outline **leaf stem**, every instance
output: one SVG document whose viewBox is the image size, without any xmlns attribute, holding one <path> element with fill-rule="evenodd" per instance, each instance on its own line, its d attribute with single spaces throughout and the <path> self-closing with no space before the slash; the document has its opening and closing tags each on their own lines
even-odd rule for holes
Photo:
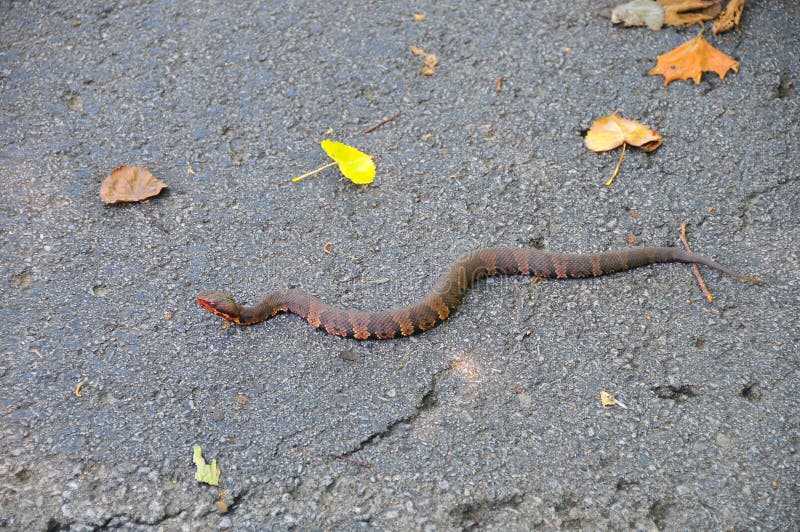
<svg viewBox="0 0 800 532">
<path fill-rule="evenodd" d="M 612 175 L 605 183 L 605 186 L 610 186 L 613 182 L 617 176 L 625 156 L 627 144 L 626 142 L 623 142 L 623 147 L 620 158 Z"/>
<path fill-rule="evenodd" d="M 296 183 L 303 179 L 319 172 L 332 166 L 338 163 L 334 161 L 330 163 L 297 177 L 293 178 L 291 182 Z"/>
</svg>

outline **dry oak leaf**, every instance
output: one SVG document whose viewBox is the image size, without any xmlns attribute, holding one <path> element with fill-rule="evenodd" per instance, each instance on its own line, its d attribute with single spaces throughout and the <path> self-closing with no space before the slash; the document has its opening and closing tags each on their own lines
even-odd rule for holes
<svg viewBox="0 0 800 532">
<path fill-rule="evenodd" d="M 664 10 L 664 23 L 669 25 L 676 26 L 689 25 L 697 23 L 701 23 L 715 18 L 721 12 L 721 0 L 657 0 Z"/>
<path fill-rule="evenodd" d="M 679 46 L 666 54 L 658 56 L 656 66 L 648 72 L 648 75 L 664 75 L 664 86 L 679 78 L 684 80 L 693 79 L 696 85 L 700 83 L 703 72 L 710 71 L 716 72 L 723 81 L 729 69 L 738 73 L 739 63 L 710 45 L 703 35 L 699 36 Z"/>
<path fill-rule="evenodd" d="M 658 132 L 650 129 L 637 121 L 622 118 L 615 113 L 599 119 L 594 122 L 584 139 L 586 147 L 593 151 L 600 152 L 614 149 L 626 143 L 638 147 L 649 152 L 658 148 L 663 141 Z"/>
<path fill-rule="evenodd" d="M 718 18 L 714 21 L 712 29 L 715 36 L 721 33 L 726 32 L 734 28 L 739 26 L 740 21 L 745 2 L 745 0 L 730 0 L 723 11 Z"/>
<path fill-rule="evenodd" d="M 100 194 L 102 201 L 108 204 L 126 202 L 137 202 L 158 195 L 163 189 L 167 188 L 167 184 L 156 178 L 144 167 L 123 165 L 114 170 L 105 178 L 101 184 Z"/>
</svg>

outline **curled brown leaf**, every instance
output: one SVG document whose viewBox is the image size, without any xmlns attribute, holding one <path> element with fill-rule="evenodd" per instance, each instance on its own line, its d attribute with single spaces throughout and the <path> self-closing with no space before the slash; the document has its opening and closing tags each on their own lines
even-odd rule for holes
<svg viewBox="0 0 800 532">
<path fill-rule="evenodd" d="M 167 184 L 156 178 L 144 167 L 123 165 L 114 170 L 105 178 L 101 184 L 100 194 L 102 201 L 108 204 L 126 202 L 137 202 L 158 195 L 163 189 L 167 188 Z"/>
<path fill-rule="evenodd" d="M 669 25 L 676 26 L 689 25 L 703 22 L 714 19 L 721 12 L 721 0 L 657 0 L 664 10 L 664 23 Z"/>
<path fill-rule="evenodd" d="M 738 26 L 740 22 L 742 12 L 744 8 L 745 0 L 730 0 L 723 11 L 718 18 L 714 21 L 712 29 L 715 36 L 728 31 Z"/>
</svg>

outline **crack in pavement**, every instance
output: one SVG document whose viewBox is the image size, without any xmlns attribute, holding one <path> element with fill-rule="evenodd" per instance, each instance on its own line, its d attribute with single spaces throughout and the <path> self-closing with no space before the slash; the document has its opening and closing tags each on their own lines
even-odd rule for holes
<svg viewBox="0 0 800 532">
<path fill-rule="evenodd" d="M 349 457 L 382 440 L 389 437 L 401 426 L 413 424 L 424 412 L 437 406 L 438 402 L 438 394 L 437 392 L 438 382 L 442 375 L 452 369 L 452 365 L 448 365 L 434 373 L 431 377 L 430 385 L 427 390 L 423 395 L 415 409 L 409 414 L 396 419 L 388 424 L 384 429 L 374 432 L 359 442 L 359 444 L 353 448 L 342 453 L 340 456 Z"/>
<path fill-rule="evenodd" d="M 450 510 L 450 515 L 454 520 L 454 524 L 461 529 L 469 529 L 478 527 L 486 522 L 486 518 L 493 513 L 505 509 L 509 509 L 516 510 L 522 503 L 526 495 L 524 491 L 515 491 L 513 493 L 484 498 L 460 504 Z"/>
</svg>

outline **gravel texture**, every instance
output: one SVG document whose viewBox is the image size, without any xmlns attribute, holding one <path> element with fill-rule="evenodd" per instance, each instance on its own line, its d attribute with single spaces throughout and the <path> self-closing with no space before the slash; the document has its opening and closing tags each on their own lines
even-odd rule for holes
<svg viewBox="0 0 800 532">
<path fill-rule="evenodd" d="M 748 2 L 740 29 L 708 40 L 741 62 L 740 73 L 663 86 L 663 78 L 646 76 L 656 57 L 696 35 L 699 28 L 653 30 L 612 27 L 606 2 L 542 0 L 469 3 L 357 2 L 0 2 L 0 323 L 0 527 L 15 530 L 165 529 L 507 529 L 528 527 L 606 529 L 792 529 L 800 522 L 800 409 L 800 182 L 798 80 L 800 69 L 800 6 L 794 2 Z M 448 261 L 471 249 L 499 243 L 585 253 L 638 245 L 678 245 L 679 222 L 687 222 L 694 249 L 770 284 L 757 287 L 705 270 L 715 301 L 707 304 L 685 265 L 658 266 L 593 280 L 533 283 L 523 278 L 492 279 L 475 288 L 451 320 L 420 336 L 384 342 L 357 342 L 324 335 L 292 315 L 250 327 L 228 328 L 193 302 L 197 291 L 217 287 L 251 302 L 272 288 L 295 284 L 343 306 L 374 309 L 405 303 L 425 292 Z M 666 141 L 655 153 L 629 150 L 616 184 L 604 187 L 620 153 L 593 154 L 583 147 L 582 136 L 594 120 L 615 110 L 660 130 Z M 99 199 L 99 181 L 120 164 L 142 164 L 170 185 L 165 194 L 141 204 L 106 206 Z M 327 162 L 317 142 L 330 136 L 374 155 L 379 175 L 372 186 L 358 187 L 331 169 L 294 185 L 289 179 Z M 222 467 L 219 488 L 194 481 L 193 444 Z M 423 77 L 412 44 L 440 57 L 435 76 Z M 628 409 L 600 406 L 601 389 L 614 394 Z M 395 120 L 364 136 L 362 130 L 400 111 Z"/>
</svg>

